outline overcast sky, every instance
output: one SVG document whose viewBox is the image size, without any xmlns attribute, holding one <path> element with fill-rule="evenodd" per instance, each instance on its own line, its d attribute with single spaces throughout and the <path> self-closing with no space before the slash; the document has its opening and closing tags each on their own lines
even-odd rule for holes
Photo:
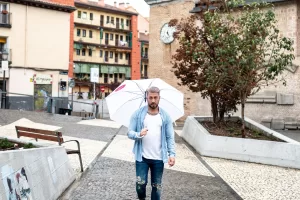
<svg viewBox="0 0 300 200">
<path fill-rule="evenodd" d="M 150 9 L 148 4 L 143 0 L 109 0 L 105 0 L 106 5 L 107 4 L 114 5 L 114 3 L 115 1 L 118 3 L 116 4 L 123 2 L 128 3 L 126 2 L 130 3 L 130 5 L 136 9 L 141 15 L 145 17 L 149 17 L 149 11 Z"/>
</svg>

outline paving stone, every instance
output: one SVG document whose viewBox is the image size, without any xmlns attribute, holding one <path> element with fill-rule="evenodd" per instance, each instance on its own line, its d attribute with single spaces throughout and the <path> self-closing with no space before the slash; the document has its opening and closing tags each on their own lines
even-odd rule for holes
<svg viewBox="0 0 300 200">
<path fill-rule="evenodd" d="M 222 179 L 228 183 L 244 200 L 257 200 L 276 199 L 280 200 L 291 199 L 296 200 L 300 199 L 300 192 L 299 188 L 300 184 L 300 170 L 259 164 L 243 162 L 216 158 L 202 157 L 214 171 L 220 175 Z"/>
<path fill-rule="evenodd" d="M 100 157 L 93 169 L 80 181 L 79 185 L 68 199 L 72 200 L 115 199 L 136 199 L 135 184 L 135 174 L 134 163 L 105 157 Z M 210 176 L 205 176 L 165 169 L 164 173 L 163 182 L 162 199 L 171 200 L 189 200 L 210 199 L 214 200 L 225 199 L 231 200 L 236 198 L 228 189 L 228 187 L 218 179 Z M 147 192 L 147 199 L 150 199 L 150 193 L 151 189 L 148 183 Z M 150 182 L 150 178 L 148 182 Z"/>
</svg>

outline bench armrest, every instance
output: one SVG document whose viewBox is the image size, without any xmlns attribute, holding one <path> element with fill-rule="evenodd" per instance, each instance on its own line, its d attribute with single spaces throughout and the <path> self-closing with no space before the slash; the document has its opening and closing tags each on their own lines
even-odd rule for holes
<svg viewBox="0 0 300 200">
<path fill-rule="evenodd" d="M 77 144 L 77 146 L 80 153 L 80 144 L 78 140 L 69 140 L 64 142 L 61 144 L 69 142 L 76 142 Z"/>
</svg>

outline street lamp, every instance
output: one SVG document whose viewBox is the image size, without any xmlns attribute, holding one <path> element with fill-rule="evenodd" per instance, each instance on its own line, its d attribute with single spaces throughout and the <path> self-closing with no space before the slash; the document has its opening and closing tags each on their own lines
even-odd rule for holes
<svg viewBox="0 0 300 200">
<path fill-rule="evenodd" d="M 5 91 L 6 93 L 6 86 L 5 71 L 7 70 L 3 70 L 4 66 L 3 67 L 3 62 L 2 62 L 3 78 L 3 88 L 2 90 L 3 92 L 1 96 L 2 96 L 1 103 L 1 108 L 4 109 L 5 109 L 5 105 L 6 95 Z M 3 53 L 2 51 L 2 61 L 7 61 L 8 59 L 8 54 L 5 50 Z"/>
</svg>

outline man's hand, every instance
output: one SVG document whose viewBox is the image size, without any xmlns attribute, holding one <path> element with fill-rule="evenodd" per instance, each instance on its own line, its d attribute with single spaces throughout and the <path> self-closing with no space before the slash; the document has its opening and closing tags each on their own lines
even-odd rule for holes
<svg viewBox="0 0 300 200">
<path fill-rule="evenodd" d="M 171 167 L 175 165 L 175 158 L 173 157 L 169 157 L 168 162 L 169 166 Z"/>
<path fill-rule="evenodd" d="M 140 135 L 142 137 L 146 135 L 148 130 L 149 129 L 145 128 L 141 130 Z"/>
</svg>

